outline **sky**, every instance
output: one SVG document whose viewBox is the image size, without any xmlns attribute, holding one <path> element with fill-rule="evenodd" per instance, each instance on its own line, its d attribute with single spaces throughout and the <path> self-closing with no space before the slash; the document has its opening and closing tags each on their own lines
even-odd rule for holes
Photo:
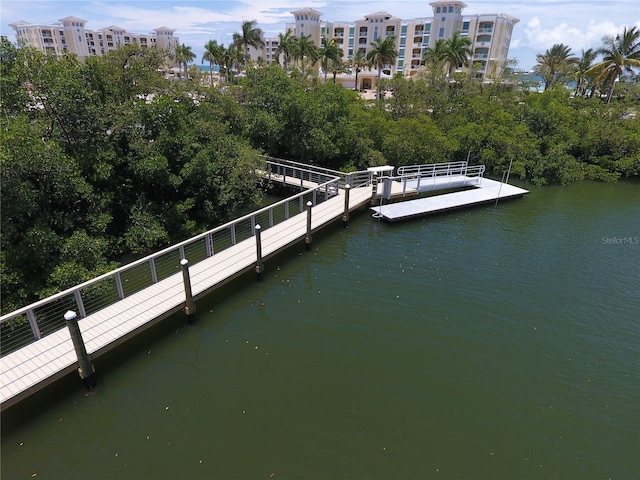
<svg viewBox="0 0 640 480">
<path fill-rule="evenodd" d="M 213 39 L 228 46 L 234 32 L 240 32 L 242 21 L 255 19 L 267 38 L 284 31 L 285 23 L 293 22 L 292 10 L 310 7 L 323 13 L 322 19 L 326 21 L 355 21 L 372 12 L 384 11 L 403 20 L 434 16 L 428 0 L 206 0 L 101 0 L 0 0 L 0 34 L 15 42 L 15 32 L 8 24 L 20 20 L 35 23 L 51 24 L 66 16 L 75 16 L 87 20 L 86 28 L 99 29 L 113 25 L 138 33 L 152 32 L 154 28 L 165 26 L 175 29 L 181 43 L 189 45 L 197 56 L 196 63 L 200 63 L 205 43 Z M 520 19 L 514 29 L 509 54 L 509 59 L 518 59 L 517 68 L 530 71 L 536 63 L 536 54 L 543 53 L 553 45 L 560 43 L 570 47 L 574 55 L 580 56 L 582 50 L 601 47 L 603 36 L 614 36 L 627 27 L 640 26 L 640 0 L 464 0 L 467 5 L 462 14 L 505 13 Z"/>
</svg>

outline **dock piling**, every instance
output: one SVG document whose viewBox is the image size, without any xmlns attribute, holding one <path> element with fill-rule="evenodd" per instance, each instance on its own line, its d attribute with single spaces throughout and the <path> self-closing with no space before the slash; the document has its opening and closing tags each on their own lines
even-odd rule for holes
<svg viewBox="0 0 640 480">
<path fill-rule="evenodd" d="M 73 345 L 77 356 L 79 365 L 78 372 L 80 377 L 83 381 L 87 390 L 90 391 L 94 391 L 97 385 L 95 379 L 95 371 L 91 362 L 85 346 L 77 320 L 77 316 L 76 312 L 69 310 L 64 314 L 64 318 L 68 327 Z"/>
<path fill-rule="evenodd" d="M 195 316 L 196 308 L 192 293 L 189 270 L 189 263 L 187 259 L 183 258 L 180 263 L 182 268 L 183 279 L 186 299 L 185 304 L 184 311 L 187 317 L 188 323 L 190 325 L 195 325 Z"/>
<path fill-rule="evenodd" d="M 264 266 L 262 257 L 261 234 L 261 226 L 258 224 L 255 225 L 256 249 L 256 253 L 257 261 L 255 269 L 256 270 L 257 278 L 258 282 L 261 283 L 263 279 Z"/>
<path fill-rule="evenodd" d="M 347 183 L 345 186 L 345 200 L 343 217 L 342 218 L 343 228 L 348 228 L 349 216 L 349 197 L 351 185 Z"/>
<path fill-rule="evenodd" d="M 306 205 L 307 207 L 307 232 L 305 238 L 306 250 L 309 251 L 311 246 L 312 241 L 311 228 L 311 217 L 312 211 L 311 213 L 312 205 L 313 205 L 311 201 L 308 201 Z"/>
</svg>

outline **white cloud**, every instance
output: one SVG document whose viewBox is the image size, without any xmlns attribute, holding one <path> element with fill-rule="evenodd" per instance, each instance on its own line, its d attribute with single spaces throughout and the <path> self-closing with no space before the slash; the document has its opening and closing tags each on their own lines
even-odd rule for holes
<svg viewBox="0 0 640 480">
<path fill-rule="evenodd" d="M 541 51 L 547 49 L 555 44 L 563 44 L 572 48 L 573 52 L 577 54 L 581 49 L 596 48 L 602 43 L 602 37 L 609 35 L 615 35 L 622 31 L 623 27 L 610 21 L 603 21 L 599 22 L 592 20 L 586 25 L 576 26 L 572 26 L 566 23 L 562 23 L 557 25 L 548 25 L 534 18 L 524 30 L 524 34 L 527 41 L 528 46 L 532 48 L 536 47 Z"/>
</svg>

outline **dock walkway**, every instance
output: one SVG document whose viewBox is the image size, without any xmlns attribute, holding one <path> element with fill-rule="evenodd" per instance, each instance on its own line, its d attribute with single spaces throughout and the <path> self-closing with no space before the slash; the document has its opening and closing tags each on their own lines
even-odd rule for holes
<svg viewBox="0 0 640 480">
<path fill-rule="evenodd" d="M 170 315 L 183 309 L 187 304 L 183 274 L 188 276 L 193 298 L 197 300 L 220 286 L 255 267 L 259 274 L 263 261 L 305 238 L 309 227 L 311 233 L 339 219 L 347 220 L 345 214 L 379 199 L 382 205 L 372 207 L 375 216 L 394 221 L 524 195 L 527 191 L 510 185 L 483 178 L 484 166 L 468 166 L 466 162 L 399 167 L 400 177 L 376 177 L 378 172 L 367 171 L 344 173 L 286 160 L 267 159 L 261 176 L 272 182 L 294 187 L 301 192 L 274 204 L 220 226 L 64 291 L 0 317 L 0 333 L 2 337 L 2 356 L 0 360 L 0 403 L 3 410 L 78 368 L 78 360 L 69 330 L 62 319 L 67 310 L 79 313 L 78 325 L 88 354 L 94 359 Z M 423 192 L 455 188 L 468 188 L 462 191 L 383 205 L 384 200 L 410 199 Z M 393 166 L 373 167 L 383 173 L 393 171 Z M 182 259 L 188 260 L 188 270 L 180 265 Z"/>
<path fill-rule="evenodd" d="M 176 273 L 87 316 L 78 321 L 88 354 L 94 358 L 106 352 L 141 331 L 183 308 L 185 304 L 185 293 L 182 273 Z M 3 410 L 76 369 L 78 361 L 68 328 L 62 328 L 0 358 L 0 399 Z M 257 257 L 255 235 L 190 266 L 189 270 L 193 295 L 196 300 L 256 265 Z M 303 211 L 261 232 L 262 259 L 266 259 L 296 243 L 305 237 L 307 229 L 307 212 Z M 342 217 L 345 207 L 344 189 L 339 194 L 313 207 L 311 227 L 313 232 Z M 351 189 L 349 197 L 349 211 L 354 210 L 369 202 L 372 194 L 370 186 Z"/>
</svg>

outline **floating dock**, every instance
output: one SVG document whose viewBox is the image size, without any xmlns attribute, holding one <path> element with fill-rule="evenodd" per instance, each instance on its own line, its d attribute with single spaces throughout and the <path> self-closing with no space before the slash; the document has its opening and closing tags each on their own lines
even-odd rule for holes
<svg viewBox="0 0 640 480">
<path fill-rule="evenodd" d="M 485 203 L 490 203 L 507 199 L 519 198 L 530 192 L 524 189 L 508 184 L 484 178 L 474 178 L 454 183 L 472 185 L 471 189 L 455 192 L 377 206 L 371 208 L 375 216 L 392 222 L 429 215 L 445 211 L 462 208 Z"/>
</svg>

